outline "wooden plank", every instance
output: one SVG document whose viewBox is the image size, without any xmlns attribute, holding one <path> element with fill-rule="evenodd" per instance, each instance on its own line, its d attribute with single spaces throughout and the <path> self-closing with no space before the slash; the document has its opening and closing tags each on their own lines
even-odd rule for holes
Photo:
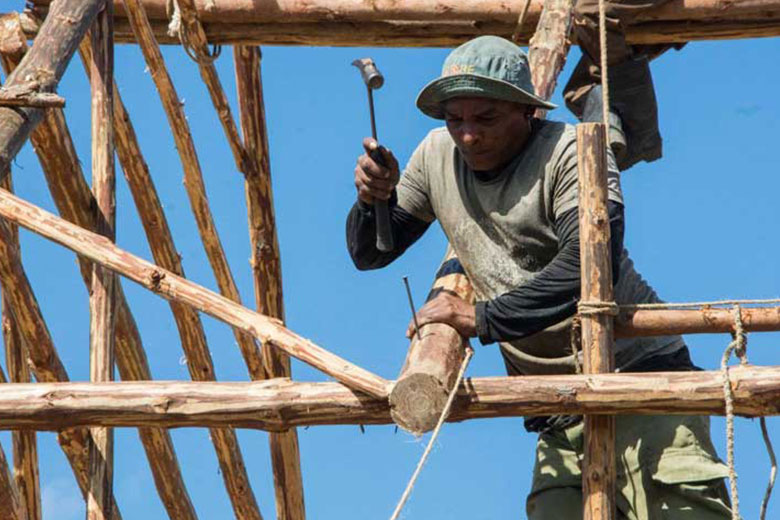
<svg viewBox="0 0 780 520">
<path fill-rule="evenodd" d="M 442 413 L 464 358 L 468 341 L 459 334 L 457 330 L 446 324 L 434 323 L 425 325 L 420 328 L 420 338 L 413 336 L 403 367 L 389 397 L 393 420 L 400 426 L 414 434 L 419 435 L 433 429 Z M 470 303 L 474 303 L 474 290 L 464 272 L 460 271 L 449 271 L 448 267 L 457 261 L 453 250 L 449 247 L 440 268 L 429 295 L 429 300 L 442 291 L 456 295 Z"/>
<path fill-rule="evenodd" d="M 96 231 L 111 241 L 115 241 L 116 209 L 113 125 L 113 18 L 111 2 L 104 2 L 104 8 L 98 13 L 90 33 L 93 49 L 92 59 L 90 63 L 92 152 L 92 188 L 96 203 Z M 99 264 L 93 264 L 90 299 L 90 382 L 105 382 L 113 380 L 116 295 L 116 275 Z M 89 454 L 89 488 L 87 504 L 87 520 L 109 520 L 111 513 L 111 497 L 113 485 L 113 455 L 114 445 L 113 430 L 105 427 L 92 427 L 91 434 L 93 441 Z"/>
<path fill-rule="evenodd" d="M 257 382 L 187 382 L 171 381 L 6 385 L 0 395 L 0 422 L 3 428 L 51 429 L 91 425 L 122 427 L 210 427 L 229 426 L 277 431 L 298 426 L 349 424 L 392 424 L 388 401 L 359 394 L 338 383 L 310 383 L 279 378 Z M 607 374 L 471 378 L 460 387 L 449 421 L 556 414 L 595 414 L 656 415 L 661 414 L 724 415 L 722 377 L 719 371 L 692 372 L 616 373 Z M 780 367 L 739 366 L 730 369 L 736 413 L 745 416 L 780 415 Z"/>
<path fill-rule="evenodd" d="M 259 314 L 207 289 L 123 250 L 101 236 L 74 225 L 23 200 L 0 188 L 0 216 L 54 241 L 140 284 L 165 298 L 188 304 L 228 324 L 252 335 L 263 343 L 267 342 L 354 389 L 379 398 L 387 398 L 388 381 L 339 357 L 284 327 L 279 320 Z"/>
<path fill-rule="evenodd" d="M 49 15 L 44 21 L 31 49 L 25 56 L 15 71 L 8 76 L 5 88 L 12 89 L 20 87 L 32 89 L 41 92 L 52 92 L 56 87 L 79 43 L 86 33 L 104 0 L 61 0 L 52 5 Z M 0 171 L 4 171 L 8 167 L 34 128 L 43 117 L 43 110 L 35 108 L 0 107 Z"/>
<path fill-rule="evenodd" d="M 261 50 L 255 47 L 234 47 L 234 58 L 238 99 L 245 154 L 251 165 L 245 174 L 245 190 L 247 203 L 250 243 L 252 254 L 250 261 L 253 275 L 256 309 L 261 313 L 284 321 L 284 311 L 280 252 L 276 228 L 261 72 Z M 297 430 L 292 429 L 282 432 L 273 432 L 268 436 L 274 477 L 277 519 L 303 520 L 305 516 L 304 493 Z M 290 357 L 266 343 L 261 346 L 265 368 L 268 377 L 291 377 Z"/>
<path fill-rule="evenodd" d="M 611 264 L 609 216 L 607 209 L 607 160 L 605 127 L 598 123 L 577 124 L 577 141 L 579 184 L 580 253 L 581 265 L 581 302 L 614 302 Z M 586 416 L 584 420 L 584 455 L 582 472 L 583 480 L 584 520 L 614 520 L 616 512 L 615 499 L 616 486 L 615 451 L 615 418 L 608 416 Z M 582 312 L 582 334 L 583 368 L 585 374 L 601 374 L 614 372 L 613 329 L 612 317 L 606 313 Z"/>
<path fill-rule="evenodd" d="M 89 229 L 95 229 L 94 208 L 96 203 L 85 180 L 62 110 L 53 110 L 46 113 L 43 122 L 32 132 L 31 139 L 39 158 L 54 201 L 61 214 L 67 219 Z M 140 428 L 139 432 L 161 500 L 171 518 L 181 518 L 187 520 L 195 516 L 182 476 L 171 438 L 167 430 L 154 428 Z M 125 380 L 145 380 L 152 379 L 148 363 L 135 322 L 122 292 L 118 284 L 118 308 L 116 336 L 116 360 L 121 378 Z M 7 71 L 18 64 L 27 49 L 18 16 L 10 15 L 0 20 L 0 57 Z M 90 262 L 80 256 L 78 264 L 86 287 L 89 291 L 92 270 Z M 89 46 L 89 38 L 82 42 Z"/>
</svg>

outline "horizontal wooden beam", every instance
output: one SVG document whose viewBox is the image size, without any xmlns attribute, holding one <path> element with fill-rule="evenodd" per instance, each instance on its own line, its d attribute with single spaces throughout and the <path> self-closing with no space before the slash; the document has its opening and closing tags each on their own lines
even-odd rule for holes
<svg viewBox="0 0 780 520">
<path fill-rule="evenodd" d="M 621 312 L 615 323 L 615 331 L 616 337 L 629 337 L 703 333 L 728 333 L 734 331 L 734 309 L 709 307 L 701 309 L 644 309 Z M 743 323 L 745 332 L 764 332 L 780 330 L 780 306 L 771 307 L 749 307 L 741 309 Z"/>
<path fill-rule="evenodd" d="M 0 107 L 23 107 L 46 108 L 61 108 L 65 106 L 65 99 L 54 93 L 32 91 L 25 89 L 12 89 L 0 88 Z"/>
<path fill-rule="evenodd" d="M 217 2 L 214 10 L 201 10 L 200 15 L 208 40 L 212 43 L 231 44 L 341 46 L 442 47 L 454 46 L 479 35 L 493 34 L 509 38 L 514 33 L 521 2 L 454 0 L 421 3 L 424 10 L 413 10 L 418 2 L 376 1 L 371 3 L 360 0 L 352 1 L 371 8 L 365 9 L 343 10 L 336 15 L 326 13 L 333 3 L 321 0 L 307 2 L 277 2 L 248 0 L 233 3 Z M 780 0 L 738 0 L 725 4 L 719 0 L 674 0 L 632 22 L 626 29 L 628 42 L 636 44 L 668 43 L 707 40 L 780 36 Z M 168 20 L 158 6 L 166 0 L 143 0 L 156 38 L 160 44 L 180 44 L 179 40 L 167 34 Z M 520 41 L 527 43 L 538 21 L 542 3 L 535 0 L 524 20 Z M 116 42 L 136 42 L 127 20 L 118 10 L 115 28 Z M 36 33 L 36 17 L 28 14 L 24 19 L 25 32 L 31 37 Z M 504 10 L 498 12 L 488 7 L 499 3 Z M 269 6 L 279 9 L 272 15 L 267 12 Z M 46 9 L 34 11 L 42 16 Z M 401 6 L 396 9 L 389 8 L 390 4 Z"/>
<path fill-rule="evenodd" d="M 207 427 L 224 426 L 278 430 L 296 426 L 339 424 L 387 424 L 391 422 L 388 401 L 357 394 L 339 383 L 304 383 L 278 378 L 259 382 L 147 382 L 6 384 L 0 394 L 0 423 L 3 429 L 23 428 L 48 430 L 83 426 L 142 427 Z M 719 371 L 504 377 L 467 379 L 461 387 L 449 420 L 460 421 L 469 419 L 552 414 L 687 414 L 716 415 L 724 413 L 722 379 Z M 730 370 L 736 413 L 748 416 L 780 414 L 780 367 L 739 367 Z"/>
<path fill-rule="evenodd" d="M 372 396 L 386 399 L 388 394 L 388 381 L 328 351 L 284 327 L 280 321 L 257 313 L 203 287 L 121 249 L 104 237 L 79 227 L 19 198 L 5 190 L 0 189 L 0 216 L 56 242 L 93 261 L 140 284 L 166 299 L 187 304 L 253 336 L 263 343 L 268 343 L 296 358 L 309 364 L 348 386 Z"/>
</svg>

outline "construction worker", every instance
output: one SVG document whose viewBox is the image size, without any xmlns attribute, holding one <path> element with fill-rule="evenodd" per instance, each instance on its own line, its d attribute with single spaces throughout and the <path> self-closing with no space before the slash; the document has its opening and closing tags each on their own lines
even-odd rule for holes
<svg viewBox="0 0 780 520">
<path fill-rule="evenodd" d="M 381 268 L 399 256 L 438 220 L 474 288 L 478 300 L 475 306 L 443 291 L 424 305 L 417 316 L 421 326 L 434 322 L 447 323 L 469 338 L 476 337 L 484 344 L 498 343 L 509 375 L 574 373 L 576 361 L 571 346 L 571 324 L 580 290 L 576 135 L 572 125 L 532 117 L 536 107 L 555 108 L 534 94 L 526 54 L 509 40 L 485 35 L 454 49 L 444 63 L 442 75 L 421 89 L 416 106 L 428 116 L 445 121 L 447 127 L 434 129 L 421 141 L 401 176 L 393 153 L 380 146 L 386 168 L 368 156 L 379 144 L 366 138 L 354 174 L 358 198 L 347 219 L 347 247 L 358 270 Z M 638 519 L 674 518 L 730 519 L 729 499 L 723 482 L 728 470 L 717 456 L 709 437 L 709 418 L 698 416 L 621 417 L 617 417 L 617 506 L 621 518 Z M 527 515 L 531 520 L 582 518 L 581 466 L 583 430 L 580 416 L 526 417 L 526 429 L 539 433 L 533 483 L 527 502 Z M 659 302 L 654 290 L 638 275 L 623 246 L 623 201 L 614 157 L 610 152 L 608 182 L 614 292 L 617 303 Z M 621 371 L 696 370 L 680 336 L 618 339 L 615 344 L 616 367 Z M 395 249 L 387 253 L 377 250 L 373 202 L 388 200 Z"/>
</svg>

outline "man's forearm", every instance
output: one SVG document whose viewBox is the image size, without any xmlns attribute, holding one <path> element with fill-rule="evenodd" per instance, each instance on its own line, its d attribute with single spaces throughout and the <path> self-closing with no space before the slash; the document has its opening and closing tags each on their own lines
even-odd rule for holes
<svg viewBox="0 0 780 520">
<path fill-rule="evenodd" d="M 430 224 L 415 217 L 396 204 L 395 194 L 389 202 L 391 226 L 393 236 L 394 250 L 387 252 L 381 252 L 376 247 L 376 221 L 372 206 L 359 201 L 354 204 L 347 218 L 346 228 L 347 248 L 356 267 L 361 270 L 366 270 L 380 268 L 390 263 L 398 257 L 426 231 Z"/>
<path fill-rule="evenodd" d="M 560 249 L 554 259 L 527 283 L 492 300 L 476 303 L 477 334 L 483 344 L 518 339 L 531 335 L 575 314 L 580 292 L 579 220 L 576 207 L 561 216 L 555 225 L 555 232 L 559 239 Z M 623 248 L 624 218 L 622 205 L 611 201 L 608 205 L 610 220 L 613 284 L 617 281 L 619 274 L 619 261 Z"/>
</svg>

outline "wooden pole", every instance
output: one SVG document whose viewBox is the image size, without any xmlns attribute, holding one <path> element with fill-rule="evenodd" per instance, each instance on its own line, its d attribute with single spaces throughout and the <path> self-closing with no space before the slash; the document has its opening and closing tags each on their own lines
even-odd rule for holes
<svg viewBox="0 0 780 520">
<path fill-rule="evenodd" d="M 10 89 L 0 89 L 0 107 L 24 107 L 47 108 L 61 108 L 65 106 L 65 99 L 53 93 L 45 93 L 31 91 L 23 88 L 18 88 L 14 90 Z"/>
<path fill-rule="evenodd" d="M 113 123 L 113 26 L 112 3 L 107 0 L 98 15 L 90 32 L 93 50 L 90 75 L 92 110 L 92 183 L 94 196 L 97 203 L 97 232 L 111 241 L 115 241 L 115 186 Z M 113 381 L 114 354 L 116 274 L 98 264 L 93 264 L 90 298 L 90 380 L 94 382 Z M 91 428 L 93 442 L 89 455 L 90 465 L 90 485 L 87 504 L 87 520 L 110 520 L 111 495 L 113 483 L 113 429 L 102 427 Z"/>
<path fill-rule="evenodd" d="M 162 205 L 139 144 L 129 115 L 115 86 L 114 91 L 114 104 L 116 115 L 114 121 L 117 152 L 129 187 L 133 197 L 155 261 L 159 265 L 184 278 L 184 271 Z M 237 515 L 251 518 L 256 506 L 253 494 L 245 491 L 251 488 L 247 471 L 235 431 L 230 428 L 212 428 L 209 433 L 216 451 L 222 477 L 232 504 Z M 201 320 L 197 311 L 189 306 L 171 300 L 170 305 L 180 336 L 191 378 L 196 381 L 216 381 L 213 362 Z M 185 490 L 184 496 L 176 502 L 176 512 L 169 511 L 170 517 L 178 519 L 195 518 L 195 512 Z M 91 59 L 91 46 L 81 45 L 82 58 L 87 64 Z"/>
<path fill-rule="evenodd" d="M 613 302 L 609 218 L 607 208 L 607 163 L 605 127 L 601 124 L 587 123 L 577 125 L 581 275 L 581 302 Z M 584 456 L 582 472 L 583 478 L 584 520 L 607 520 L 615 518 L 615 418 L 610 416 L 586 416 L 584 420 Z M 582 345 L 585 375 L 614 372 L 613 333 L 612 317 L 605 313 L 582 313 Z"/>
<path fill-rule="evenodd" d="M 0 446 L 0 517 L 10 520 L 24 520 L 28 519 L 24 501 L 21 497 L 11 472 L 2 446 Z M 0 376 L 0 383 L 5 383 L 4 376 Z"/>
<path fill-rule="evenodd" d="M 386 398 L 388 393 L 388 381 L 339 357 L 287 329 L 277 320 L 252 311 L 203 287 L 118 248 L 105 238 L 74 225 L 14 196 L 4 190 L 0 190 L 0 216 L 50 239 L 140 284 L 165 298 L 188 304 L 232 326 L 250 334 L 262 342 L 269 342 L 276 347 L 322 371 L 348 386 L 378 398 Z"/>
<path fill-rule="evenodd" d="M 732 309 L 706 307 L 702 309 L 660 309 L 654 310 L 646 309 L 621 311 L 615 321 L 615 334 L 617 338 L 627 337 L 650 336 L 681 334 L 734 332 L 734 318 Z M 772 307 L 743 307 L 741 311 L 745 332 L 774 331 L 780 330 L 780 306 Z"/>
<path fill-rule="evenodd" d="M 488 7 L 479 12 L 478 0 L 467 2 L 452 0 L 449 5 L 438 2 L 425 2 L 424 11 L 408 10 L 405 21 L 387 10 L 372 10 L 369 18 L 360 20 L 349 11 L 342 17 L 323 16 L 321 11 L 332 5 L 321 0 L 321 4 L 297 2 L 299 6 L 320 8 L 320 14 L 312 13 L 307 21 L 293 21 L 292 11 L 280 11 L 278 17 L 272 18 L 262 11 L 269 4 L 261 3 L 240 9 L 219 1 L 211 11 L 200 9 L 199 13 L 207 39 L 211 43 L 257 45 L 389 46 L 404 47 L 455 46 L 479 35 L 492 34 L 510 38 L 514 33 L 522 2 L 502 2 L 508 9 L 502 16 L 491 16 Z M 738 0 L 727 5 L 717 0 L 672 0 L 656 10 L 651 10 L 626 27 L 626 37 L 630 44 L 672 43 L 699 40 L 768 37 L 780 36 L 780 0 Z M 154 34 L 160 44 L 180 44 L 178 38 L 167 35 L 168 18 L 162 10 L 150 8 L 148 12 Z M 542 11 L 543 1 L 531 3 L 518 42 L 525 44 L 533 34 Z M 122 42 L 136 42 L 135 37 L 122 12 L 117 15 L 116 39 Z M 25 30 L 32 35 L 35 31 L 34 17 L 25 16 Z M 45 12 L 45 6 L 40 3 L 35 12 L 42 16 Z M 401 9 L 407 2 L 394 2 Z M 360 23 L 360 31 L 355 30 L 355 23 Z M 435 11 L 437 6 L 444 6 L 442 11 Z M 166 0 L 155 0 L 159 6 Z M 456 15 L 446 15 L 447 9 Z"/>
<path fill-rule="evenodd" d="M 546 100 L 550 100 L 557 84 L 557 79 L 565 64 L 571 42 L 569 40 L 574 4 L 574 0 L 551 0 L 545 3 L 535 32 L 529 43 L 529 64 L 532 74 L 532 81 L 537 95 Z M 539 108 L 535 113 L 538 118 L 545 118 L 547 110 Z"/>
<path fill-rule="evenodd" d="M 51 6 L 49 14 L 42 24 L 39 35 L 35 39 L 33 46 L 13 73 L 8 76 L 5 89 L 13 89 L 20 87 L 41 92 L 52 92 L 56 87 L 79 43 L 86 33 L 104 0 L 60 0 Z M 0 107 L 0 172 L 9 167 L 11 162 L 43 115 L 43 110 L 35 108 L 20 108 Z"/>
<path fill-rule="evenodd" d="M 261 50 L 255 47 L 234 47 L 234 60 L 239 108 L 246 157 L 252 162 L 245 177 L 245 188 L 247 204 L 250 242 L 252 252 L 250 262 L 253 275 L 256 307 L 258 312 L 284 321 L 281 261 L 275 218 L 261 72 Z M 305 516 L 304 493 L 297 430 L 292 429 L 268 435 L 274 478 L 277 518 L 291 520 L 303 520 Z M 262 350 L 266 373 L 271 377 L 291 377 L 291 369 L 289 356 L 267 344 L 262 344 Z"/>
<path fill-rule="evenodd" d="M 12 432 L 14 479 L 17 489 L 25 506 L 28 520 L 42 520 L 41 510 L 40 483 L 36 435 L 34 431 L 21 430 Z M 30 383 L 31 379 L 27 362 L 27 352 L 21 337 L 18 324 L 10 306 L 10 300 L 3 294 L 2 303 L 2 332 L 10 381 L 17 383 Z M 9 226 L 9 246 L 20 252 L 18 231 L 16 226 Z M 12 192 L 12 182 L 10 171 L 3 179 L 0 186 Z"/>
<path fill-rule="evenodd" d="M 49 430 L 60 428 L 98 425 L 120 427 L 221 427 L 228 426 L 276 431 L 298 426 L 349 424 L 392 424 L 388 401 L 359 394 L 338 383 L 295 382 L 281 378 L 255 382 L 190 382 L 170 381 L 46 384 L 7 384 L 0 393 L 0 423 L 3 428 L 31 428 Z M 675 372 L 471 378 L 460 387 L 449 421 L 557 414 L 604 414 L 647 415 L 670 414 L 697 415 L 722 415 L 724 411 L 722 377 L 719 371 Z M 737 414 L 746 416 L 780 415 L 780 367 L 739 366 L 729 369 Z"/>
<path fill-rule="evenodd" d="M 449 325 L 436 323 L 423 326 L 420 330 L 421 339 L 413 335 L 405 362 L 390 394 L 391 416 L 397 424 L 413 434 L 420 435 L 434 428 L 443 410 L 464 358 L 468 341 Z M 429 296 L 429 300 L 441 292 L 446 292 L 456 295 L 470 303 L 474 301 L 473 289 L 451 247 L 449 247 L 435 279 Z"/>
<path fill-rule="evenodd" d="M 46 113 L 41 124 L 32 131 L 31 140 L 38 156 L 53 199 L 60 213 L 68 220 L 93 231 L 96 225 L 94 208 L 98 206 L 86 182 L 62 110 L 54 109 Z M 186 489 L 170 435 L 167 430 L 155 428 L 140 428 L 139 436 L 147 455 L 153 477 L 162 502 L 171 518 L 194 519 L 195 514 Z M 151 373 L 138 330 L 122 291 L 121 285 L 117 284 L 118 313 L 116 327 L 116 361 L 122 380 L 151 380 Z M 27 49 L 26 40 L 21 29 L 20 16 L 10 15 L 0 19 L 0 54 L 4 67 L 8 72 L 19 63 Z M 90 288 L 92 271 L 91 262 L 79 256 L 79 265 L 86 289 Z M 82 482 L 81 473 L 77 473 L 80 485 L 86 481 L 86 472 Z M 91 48 L 89 39 L 85 38 L 82 43 Z M 82 470 L 74 466 L 74 471 Z M 115 123 L 122 121 L 115 118 Z"/>
</svg>

